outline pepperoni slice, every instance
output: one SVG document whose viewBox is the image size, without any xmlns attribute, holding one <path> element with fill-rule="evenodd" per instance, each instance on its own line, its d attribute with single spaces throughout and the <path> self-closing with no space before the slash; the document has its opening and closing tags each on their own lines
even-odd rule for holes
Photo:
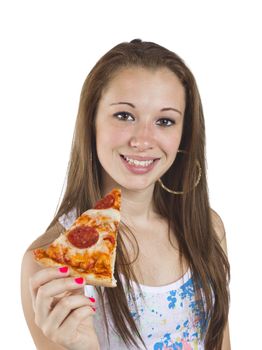
<svg viewBox="0 0 262 350">
<path fill-rule="evenodd" d="M 109 194 L 104 197 L 104 198 L 97 202 L 94 208 L 97 209 L 105 209 L 113 207 L 115 199 L 113 195 L 111 194 Z"/>
<path fill-rule="evenodd" d="M 68 239 L 70 243 L 76 247 L 81 249 L 88 248 L 94 245 L 98 241 L 99 235 L 99 234 L 95 228 L 88 226 L 79 226 L 74 229 L 68 234 Z"/>
</svg>

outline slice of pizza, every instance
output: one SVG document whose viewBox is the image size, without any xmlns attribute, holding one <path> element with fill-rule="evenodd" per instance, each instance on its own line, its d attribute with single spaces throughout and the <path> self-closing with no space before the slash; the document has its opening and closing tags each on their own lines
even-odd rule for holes
<svg viewBox="0 0 262 350">
<path fill-rule="evenodd" d="M 116 255 L 117 235 L 120 219 L 120 211 L 121 193 L 119 189 L 114 189 L 98 202 L 93 209 L 89 209 L 79 216 L 68 230 L 60 234 L 60 236 L 46 249 L 38 249 L 34 250 L 34 256 L 37 262 L 44 266 L 68 266 L 72 276 L 81 276 L 85 278 L 87 284 L 110 287 L 116 287 L 116 281 L 114 277 L 114 270 Z"/>
</svg>

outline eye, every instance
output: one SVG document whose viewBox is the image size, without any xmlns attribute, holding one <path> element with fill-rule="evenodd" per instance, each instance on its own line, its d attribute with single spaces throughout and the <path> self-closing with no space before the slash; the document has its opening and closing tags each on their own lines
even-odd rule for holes
<svg viewBox="0 0 262 350">
<path fill-rule="evenodd" d="M 156 124 L 161 126 L 168 127 L 173 126 L 171 125 L 175 124 L 175 121 L 171 119 L 167 118 L 163 118 L 159 119 L 156 123 Z"/>
<path fill-rule="evenodd" d="M 118 120 L 125 121 L 133 121 L 134 119 L 133 115 L 127 112 L 116 112 L 118 113 L 114 113 L 113 116 L 117 118 Z"/>
</svg>

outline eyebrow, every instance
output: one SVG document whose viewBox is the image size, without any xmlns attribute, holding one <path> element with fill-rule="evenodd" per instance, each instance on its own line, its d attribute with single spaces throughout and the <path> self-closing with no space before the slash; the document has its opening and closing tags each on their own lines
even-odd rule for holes
<svg viewBox="0 0 262 350">
<path fill-rule="evenodd" d="M 166 108 L 162 108 L 160 111 L 162 112 L 172 110 L 180 114 L 181 116 L 182 114 L 182 112 L 175 108 L 171 107 L 164 107 Z M 129 102 L 119 102 L 110 104 L 111 105 L 125 104 L 131 106 L 129 107 L 135 108 L 135 105 Z"/>
</svg>

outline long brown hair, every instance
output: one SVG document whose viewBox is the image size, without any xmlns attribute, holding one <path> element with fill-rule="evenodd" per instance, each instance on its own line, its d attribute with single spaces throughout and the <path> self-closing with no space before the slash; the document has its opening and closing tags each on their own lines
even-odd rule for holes
<svg viewBox="0 0 262 350">
<path fill-rule="evenodd" d="M 125 42 L 116 46 L 104 55 L 97 63 L 86 78 L 82 89 L 73 140 L 67 176 L 67 181 L 64 195 L 57 212 L 46 233 L 37 242 L 38 246 L 49 243 L 56 238 L 56 231 L 50 235 L 50 230 L 57 222 L 60 216 L 75 208 L 78 216 L 87 209 L 92 207 L 102 194 L 101 168 L 96 151 L 96 144 L 95 121 L 97 106 L 104 88 L 120 68 L 136 66 L 152 69 L 167 67 L 177 76 L 184 87 L 186 95 L 186 108 L 184 118 L 183 131 L 180 148 L 187 152 L 177 157 L 170 169 L 163 175 L 162 180 L 166 186 L 180 191 L 184 191 L 184 195 L 173 195 L 165 191 L 156 182 L 153 198 L 155 206 L 161 216 L 165 218 L 175 234 L 179 246 L 180 256 L 185 258 L 191 269 L 197 297 L 202 306 L 203 314 L 203 333 L 206 349 L 221 349 L 223 331 L 227 321 L 229 306 L 229 297 L 228 286 L 230 274 L 228 260 L 221 247 L 212 223 L 206 178 L 205 149 L 205 130 L 202 106 L 197 86 L 193 75 L 179 56 L 163 47 L 151 42 L 142 42 L 138 38 L 129 43 Z M 119 270 L 124 274 L 129 291 L 133 295 L 132 288 L 129 282 L 130 277 L 137 282 L 128 254 L 120 234 L 128 233 L 128 228 L 122 225 L 120 231 L 115 272 L 118 283 L 117 288 L 105 288 L 105 293 L 109 303 L 116 330 L 125 343 L 137 346 L 139 341 L 143 342 L 136 325 L 129 312 L 127 300 L 119 275 Z M 196 164 L 197 159 L 202 169 L 201 182 L 194 189 L 198 168 Z M 99 295 L 103 298 L 101 290 L 98 288 Z M 105 322 L 107 326 L 106 315 L 104 311 Z M 139 251 L 137 246 L 137 255 Z"/>
</svg>

